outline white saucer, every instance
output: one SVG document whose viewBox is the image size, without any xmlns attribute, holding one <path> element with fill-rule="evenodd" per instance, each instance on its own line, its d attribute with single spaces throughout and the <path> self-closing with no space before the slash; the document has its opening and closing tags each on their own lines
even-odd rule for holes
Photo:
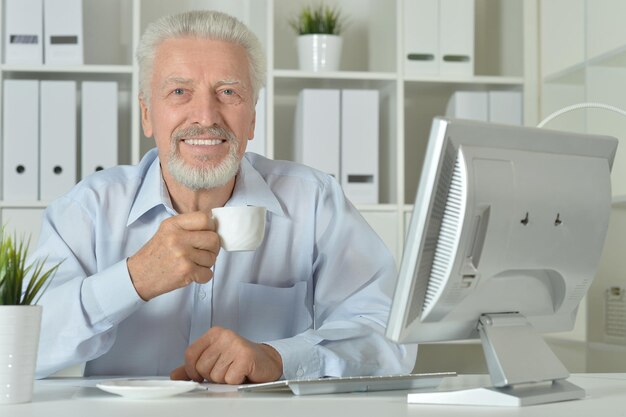
<svg viewBox="0 0 626 417">
<path fill-rule="evenodd" d="M 100 389 L 111 393 L 134 399 L 149 399 L 167 397 L 191 391 L 200 386 L 197 382 L 191 381 L 156 380 L 140 379 L 126 379 L 124 380 L 116 380 L 104 381 L 96 385 Z"/>
</svg>

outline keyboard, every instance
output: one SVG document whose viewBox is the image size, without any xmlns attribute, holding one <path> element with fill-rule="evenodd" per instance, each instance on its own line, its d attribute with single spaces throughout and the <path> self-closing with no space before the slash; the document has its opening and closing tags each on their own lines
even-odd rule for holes
<svg viewBox="0 0 626 417">
<path fill-rule="evenodd" d="M 444 372 L 440 373 L 431 373 L 373 376 L 330 377 L 311 379 L 301 379 L 283 380 L 265 383 L 239 385 L 238 390 L 244 392 L 265 392 L 290 391 L 296 395 L 330 394 L 337 393 L 378 391 L 401 390 L 411 390 L 429 388 L 436 388 L 444 378 L 457 376 L 456 372 Z"/>
</svg>

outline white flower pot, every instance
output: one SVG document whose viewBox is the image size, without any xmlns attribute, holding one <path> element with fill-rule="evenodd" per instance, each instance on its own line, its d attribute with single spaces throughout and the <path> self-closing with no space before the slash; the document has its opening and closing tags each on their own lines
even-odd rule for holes
<svg viewBox="0 0 626 417">
<path fill-rule="evenodd" d="M 32 398 L 35 370 L 39 339 L 42 308 L 41 306 L 0 306 L 0 404 L 8 404 L 30 402 Z"/>
<path fill-rule="evenodd" d="M 315 34 L 309 35 L 302 35 L 298 37 L 298 46 L 299 68 L 304 71 L 335 71 L 339 70 L 339 65 L 341 56 L 342 38 L 337 35 Z"/>
</svg>

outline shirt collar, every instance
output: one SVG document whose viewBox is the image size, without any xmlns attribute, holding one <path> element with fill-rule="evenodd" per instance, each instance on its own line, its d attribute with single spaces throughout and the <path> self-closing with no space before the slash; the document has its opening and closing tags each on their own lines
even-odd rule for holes
<svg viewBox="0 0 626 417">
<path fill-rule="evenodd" d="M 237 206 L 246 205 L 264 207 L 269 211 L 281 216 L 285 214 L 283 208 L 268 184 L 259 172 L 252 166 L 247 157 L 241 159 L 240 168 L 233 193 L 226 206 Z"/>
<path fill-rule="evenodd" d="M 284 211 L 280 203 L 265 180 L 245 157 L 241 159 L 240 167 L 232 196 L 224 206 L 231 206 L 246 205 L 263 207 L 277 215 L 284 215 Z M 176 214 L 162 176 L 160 162 L 155 150 L 151 150 L 149 154 L 153 154 L 154 159 L 147 169 L 145 176 L 134 201 L 128 218 L 127 227 L 133 223 L 150 210 L 160 205 L 173 215 Z"/>
</svg>

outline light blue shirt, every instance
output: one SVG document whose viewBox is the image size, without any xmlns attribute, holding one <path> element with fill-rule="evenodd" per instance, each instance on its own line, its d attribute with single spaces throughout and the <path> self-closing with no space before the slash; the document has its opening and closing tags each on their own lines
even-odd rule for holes
<svg viewBox="0 0 626 417">
<path fill-rule="evenodd" d="M 416 347 L 397 345 L 385 339 L 384 332 L 396 276 L 394 262 L 386 247 L 346 198 L 336 181 L 331 177 L 299 164 L 270 160 L 249 152 L 243 159 L 232 196 L 226 206 L 253 205 L 267 207 L 267 222 L 264 240 L 260 248 L 250 252 L 219 252 L 214 270 L 214 278 L 206 284 L 193 284 L 144 302 L 134 289 L 125 261 L 154 235 L 162 221 L 176 214 L 161 175 L 159 160 L 155 149 L 147 154 L 137 166 L 120 166 L 91 175 L 46 209 L 38 248 L 32 257 L 47 257 L 47 266 L 64 260 L 40 303 L 44 306 L 36 375 L 41 378 L 69 366 L 86 362 L 85 375 L 166 375 L 183 363 L 185 348 L 213 325 L 228 327 L 249 340 L 270 344 L 282 355 L 285 378 L 306 378 L 347 375 L 372 375 L 410 372 L 415 361 Z"/>
</svg>

